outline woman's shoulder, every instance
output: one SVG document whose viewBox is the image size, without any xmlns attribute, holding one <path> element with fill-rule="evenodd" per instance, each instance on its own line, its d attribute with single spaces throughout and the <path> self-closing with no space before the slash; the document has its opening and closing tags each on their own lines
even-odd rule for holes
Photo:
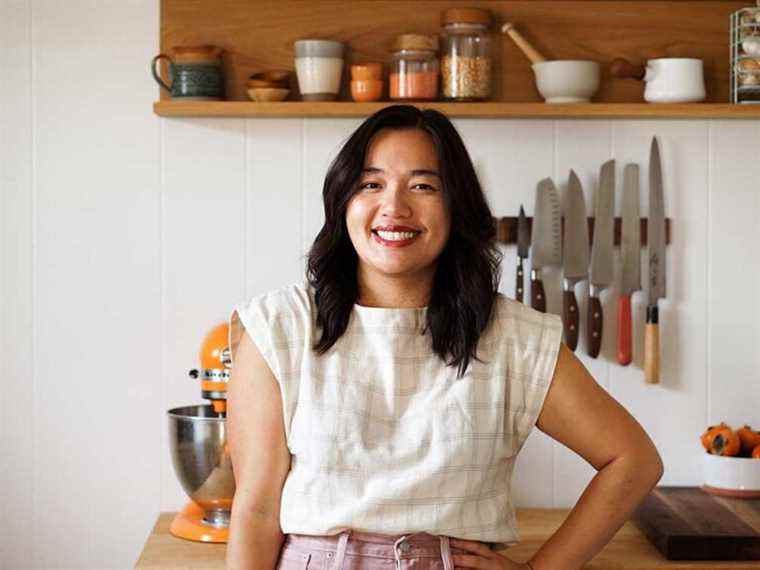
<svg viewBox="0 0 760 570">
<path fill-rule="evenodd" d="M 254 311 L 258 312 L 267 320 L 281 318 L 297 319 L 303 317 L 310 318 L 313 302 L 313 293 L 310 285 L 306 279 L 289 283 L 262 293 L 257 294 L 240 303 L 238 307 L 250 312 Z"/>
</svg>

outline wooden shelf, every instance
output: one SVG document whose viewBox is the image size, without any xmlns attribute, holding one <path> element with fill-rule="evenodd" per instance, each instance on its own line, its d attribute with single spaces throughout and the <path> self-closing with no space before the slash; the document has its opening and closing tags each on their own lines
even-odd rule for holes
<svg viewBox="0 0 760 570">
<path fill-rule="evenodd" d="M 559 9 L 555 0 L 497 0 L 474 3 L 488 8 L 494 18 L 491 30 L 493 69 L 491 101 L 480 103 L 419 102 L 418 106 L 437 109 L 451 117 L 550 119 L 621 118 L 760 119 L 760 104 L 729 104 L 729 15 L 747 4 L 746 0 L 706 0 L 697 2 L 646 0 L 566 0 Z M 161 0 L 160 49 L 165 53 L 174 46 L 211 44 L 224 49 L 225 101 L 174 101 L 161 89 L 153 112 L 165 117 L 365 117 L 394 102 L 388 100 L 387 77 L 391 42 L 399 33 L 439 34 L 444 9 L 471 5 L 463 0 L 342 0 L 255 2 L 224 0 Z M 549 59 L 592 59 L 601 65 L 600 87 L 590 104 L 546 104 L 538 92 L 531 63 L 512 41 L 497 30 L 506 21 L 513 21 L 523 35 Z M 703 59 L 707 100 L 701 103 L 648 104 L 643 101 L 644 82 L 610 77 L 609 63 L 620 56 L 638 64 L 660 57 L 691 57 Z M 313 37 L 340 40 L 348 47 L 337 102 L 302 102 L 294 67 L 293 41 Z M 350 96 L 348 68 L 354 62 L 385 61 L 383 102 L 355 103 Z M 249 102 L 245 87 L 250 74 L 271 69 L 291 69 L 289 101 L 268 103 Z"/>
<path fill-rule="evenodd" d="M 760 118 L 760 104 L 696 103 L 687 104 L 609 103 L 565 104 L 488 102 L 471 103 L 424 102 L 414 104 L 420 107 L 437 109 L 450 117 L 575 119 L 584 118 L 664 118 L 727 119 Z M 383 107 L 397 103 L 389 101 L 362 103 L 344 101 L 330 102 L 310 102 L 290 101 L 266 103 L 239 101 L 168 101 L 154 102 L 154 112 L 158 115 L 168 117 L 322 117 L 366 117 Z"/>
</svg>

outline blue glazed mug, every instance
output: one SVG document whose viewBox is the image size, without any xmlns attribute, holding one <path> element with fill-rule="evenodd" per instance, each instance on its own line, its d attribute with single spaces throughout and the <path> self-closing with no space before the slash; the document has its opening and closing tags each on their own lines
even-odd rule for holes
<svg viewBox="0 0 760 570">
<path fill-rule="evenodd" d="M 173 99 L 198 100 L 222 100 L 224 96 L 224 75 L 221 55 L 223 50 L 215 46 L 179 46 L 169 49 L 169 55 L 162 53 L 154 57 L 151 63 L 151 71 L 154 78 L 161 88 L 165 89 Z M 164 58 L 168 64 L 168 83 L 163 80 L 158 69 L 158 64 Z"/>
</svg>

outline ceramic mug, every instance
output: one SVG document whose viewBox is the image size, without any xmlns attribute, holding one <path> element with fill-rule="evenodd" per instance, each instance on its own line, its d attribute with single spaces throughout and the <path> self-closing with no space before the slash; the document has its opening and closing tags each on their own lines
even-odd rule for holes
<svg viewBox="0 0 760 570">
<path fill-rule="evenodd" d="M 224 76 L 221 57 L 222 49 L 214 46 L 179 46 L 170 49 L 168 55 L 163 53 L 154 57 L 151 63 L 152 75 L 161 88 L 165 89 L 173 98 L 191 100 L 220 100 L 224 98 Z M 158 69 L 158 64 L 164 58 L 168 64 L 168 84 L 163 80 Z"/>
</svg>

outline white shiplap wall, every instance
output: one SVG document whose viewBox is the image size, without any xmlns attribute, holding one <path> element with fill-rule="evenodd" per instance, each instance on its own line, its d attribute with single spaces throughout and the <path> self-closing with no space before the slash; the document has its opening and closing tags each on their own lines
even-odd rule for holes
<svg viewBox="0 0 760 570">
<path fill-rule="evenodd" d="M 232 303 L 301 278 L 306 250 L 322 223 L 321 188 L 328 163 L 360 119 L 158 119 L 150 109 L 157 92 L 147 67 L 158 46 L 158 4 L 149 1 L 99 3 L 7 0 L 0 5 L 0 102 L 0 287 L 2 334 L 0 345 L 0 486 L 4 490 L 0 534 L 0 568 L 127 568 L 133 565 L 160 511 L 179 509 L 186 500 L 170 465 L 165 414 L 167 408 L 200 402 L 198 385 L 187 378 L 205 330 L 226 317 Z M 708 422 L 760 423 L 756 385 L 759 368 L 760 229 L 760 127 L 757 121 L 629 120 L 603 121 L 455 120 L 476 164 L 495 215 L 515 215 L 522 202 L 532 214 L 535 182 L 549 175 L 564 188 L 570 167 L 578 171 L 590 203 L 599 165 L 612 156 L 618 160 L 618 180 L 627 161 L 641 164 L 642 208 L 646 208 L 647 156 L 651 135 L 659 135 L 663 153 L 667 212 L 673 219 L 673 243 L 668 252 L 668 299 L 662 304 L 663 383 L 645 386 L 642 375 L 643 297 L 635 298 L 635 364 L 625 369 L 614 363 L 614 336 L 606 336 L 600 359 L 582 358 L 597 380 L 642 423 L 662 453 L 667 468 L 661 484 L 698 484 L 698 435 Z M 590 465 L 536 430 L 520 456 L 514 482 L 519 505 L 572 507 L 594 473 Z M 515 250 L 506 248 L 502 291 L 513 294 Z M 605 296 L 605 331 L 615 331 L 615 289 Z M 559 274 L 549 279 L 550 311 L 560 313 Z"/>
</svg>

